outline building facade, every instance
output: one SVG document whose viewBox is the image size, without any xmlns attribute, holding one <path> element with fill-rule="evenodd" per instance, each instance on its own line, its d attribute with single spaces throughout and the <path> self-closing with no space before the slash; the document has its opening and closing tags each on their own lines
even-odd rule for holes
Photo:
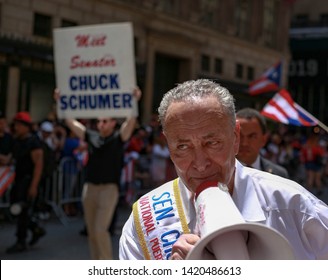
<svg viewBox="0 0 328 280">
<path fill-rule="evenodd" d="M 264 97 L 250 98 L 247 94 L 248 84 L 262 73 L 267 68 L 278 61 L 285 61 L 284 66 L 287 73 L 290 56 L 288 32 L 290 21 L 290 1 L 280 0 L 124 0 L 0 0 L 0 110 L 5 111 L 9 120 L 19 110 L 27 110 L 31 112 L 33 120 L 40 121 L 53 111 L 53 101 L 52 96 L 55 85 L 52 33 L 54 28 L 116 22 L 133 22 L 135 51 L 137 81 L 144 94 L 141 103 L 141 118 L 145 123 L 156 110 L 164 93 L 178 83 L 186 80 L 204 77 L 214 79 L 230 89 L 235 96 L 238 106 L 253 106 L 256 101 L 262 103 L 267 101 Z M 287 83 L 287 74 L 282 81 Z"/>
<path fill-rule="evenodd" d="M 292 8 L 292 13 L 290 35 L 290 44 L 291 58 L 289 70 L 289 89 L 295 101 L 321 121 L 328 124 L 328 112 L 325 107 L 328 105 L 328 17 L 328 2 L 317 0 L 296 0 Z"/>
</svg>

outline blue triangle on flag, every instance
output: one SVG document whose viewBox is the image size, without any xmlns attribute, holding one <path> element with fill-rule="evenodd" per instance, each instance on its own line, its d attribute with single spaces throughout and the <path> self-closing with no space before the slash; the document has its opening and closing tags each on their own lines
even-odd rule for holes
<svg viewBox="0 0 328 280">
<path fill-rule="evenodd" d="M 266 74 L 267 78 L 275 83 L 279 86 L 281 86 L 281 81 L 282 67 L 282 63 L 280 62 L 278 63 L 272 67 L 273 68 L 268 69 Z"/>
</svg>

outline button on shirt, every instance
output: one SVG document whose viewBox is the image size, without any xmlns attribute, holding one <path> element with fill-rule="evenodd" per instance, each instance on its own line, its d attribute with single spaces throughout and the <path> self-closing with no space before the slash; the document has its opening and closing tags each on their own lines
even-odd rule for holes
<svg viewBox="0 0 328 280">
<path fill-rule="evenodd" d="M 290 243 L 296 259 L 328 259 L 328 206 L 297 183 L 288 179 L 255 169 L 246 168 L 236 160 L 236 167 L 234 187 L 232 198 L 246 222 L 255 222 L 263 224 L 275 229 L 285 236 Z M 120 242 L 120 259 L 142 259 L 143 255 L 138 240 L 138 236 L 134 227 L 133 217 L 131 215 L 123 229 L 122 236 Z M 186 217 L 191 233 L 196 233 L 196 217 L 193 196 L 179 179 L 179 184 Z"/>
</svg>

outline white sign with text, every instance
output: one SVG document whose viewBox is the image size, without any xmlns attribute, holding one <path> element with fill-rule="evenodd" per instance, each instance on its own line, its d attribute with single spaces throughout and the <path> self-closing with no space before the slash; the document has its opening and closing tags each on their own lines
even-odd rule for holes
<svg viewBox="0 0 328 280">
<path fill-rule="evenodd" d="M 79 118 L 88 119 L 102 117 L 126 117 L 138 115 L 137 103 L 133 95 L 133 90 L 136 86 L 134 53 L 133 40 L 133 31 L 131 23 L 116 23 L 112 24 L 106 24 L 64 28 L 59 28 L 54 30 L 54 49 L 55 67 L 57 88 L 60 90 L 60 96 L 57 102 L 57 113 L 59 118 Z"/>
</svg>

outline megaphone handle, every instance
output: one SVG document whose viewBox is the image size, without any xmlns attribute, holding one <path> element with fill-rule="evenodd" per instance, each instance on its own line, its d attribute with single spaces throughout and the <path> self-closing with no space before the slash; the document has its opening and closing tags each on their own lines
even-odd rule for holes
<svg viewBox="0 0 328 280">
<path fill-rule="evenodd" d="M 231 232 L 224 233 L 215 238 L 207 245 L 208 249 L 214 254 L 217 260 L 248 260 L 250 259 L 247 246 L 246 247 L 246 242 L 242 232 L 240 231 L 229 231 Z"/>
</svg>

